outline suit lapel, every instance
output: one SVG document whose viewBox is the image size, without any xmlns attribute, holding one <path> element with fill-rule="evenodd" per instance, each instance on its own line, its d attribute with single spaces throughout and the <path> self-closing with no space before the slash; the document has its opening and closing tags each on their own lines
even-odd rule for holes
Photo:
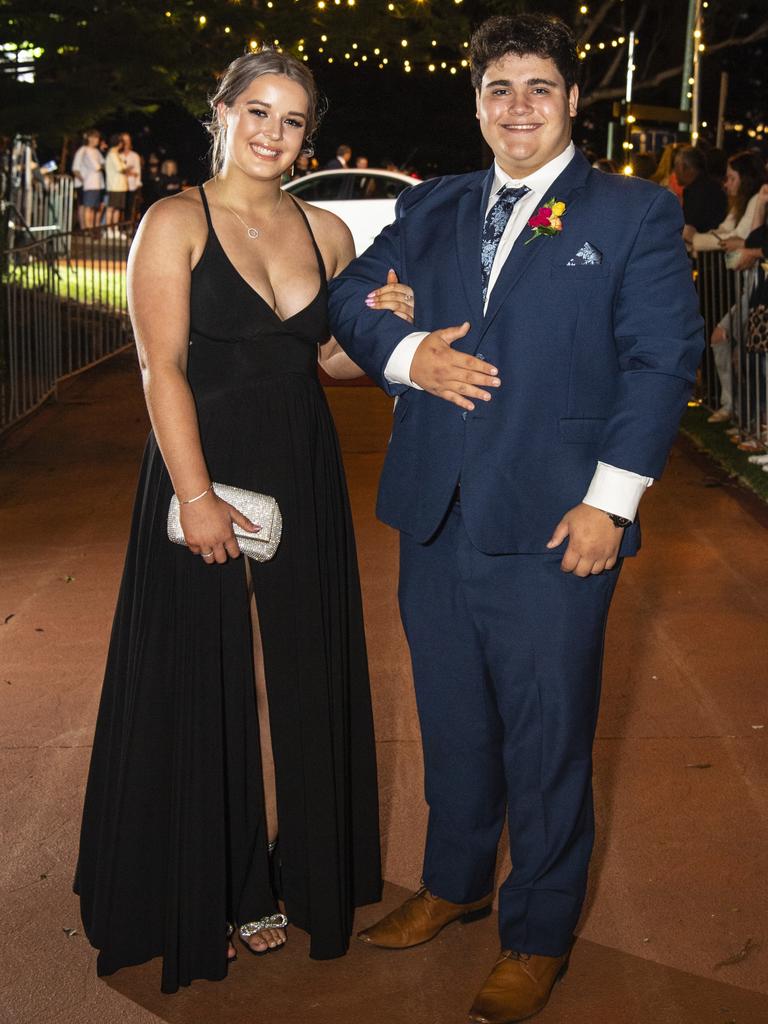
<svg viewBox="0 0 768 1024">
<path fill-rule="evenodd" d="M 473 326 L 479 326 L 483 320 L 482 299 L 482 283 L 480 257 L 485 210 L 494 178 L 494 170 L 493 165 L 485 175 L 478 174 L 459 198 L 457 205 L 456 220 L 456 253 L 458 261 L 460 278 L 467 298 L 469 313 L 467 318 Z"/>
<path fill-rule="evenodd" d="M 568 229 L 568 213 L 585 184 L 591 169 L 589 163 L 577 150 L 570 163 L 548 189 L 542 204 L 553 196 L 566 204 L 566 212 L 563 218 L 563 233 L 554 237 L 541 237 L 526 245 L 527 240 L 531 237 L 531 229 L 526 225 L 516 240 L 505 262 L 491 294 L 478 344 L 491 325 L 496 316 L 523 275 L 529 276 L 547 251 L 551 260 L 553 248 L 557 246 Z"/>
</svg>

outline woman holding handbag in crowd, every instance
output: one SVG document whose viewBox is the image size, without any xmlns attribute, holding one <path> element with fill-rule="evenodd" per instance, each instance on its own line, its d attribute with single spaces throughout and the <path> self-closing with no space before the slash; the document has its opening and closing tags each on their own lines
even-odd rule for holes
<svg viewBox="0 0 768 1024">
<path fill-rule="evenodd" d="M 151 423 L 111 641 L 87 788 L 76 882 L 86 933 L 99 952 L 100 975 L 162 955 L 162 990 L 170 993 L 196 978 L 221 979 L 236 956 L 235 937 L 254 954 L 279 949 L 289 920 L 311 934 L 310 956 L 327 959 L 346 952 L 355 906 L 380 899 L 377 787 L 369 686 L 354 539 L 338 442 L 317 372 L 318 361 L 332 377 L 358 376 L 360 371 L 328 336 L 325 283 L 354 257 L 351 234 L 335 216 L 302 203 L 280 190 L 280 179 L 310 142 L 317 123 L 317 93 L 309 69 L 288 55 L 266 50 L 239 57 L 227 69 L 212 100 L 213 176 L 205 185 L 153 205 L 140 225 L 129 263 L 129 299 Z M 391 283 L 383 305 L 410 320 L 411 290 Z M 256 705 L 253 668 L 262 655 L 267 688 Z M 238 558 L 241 546 L 267 561 Z"/>
</svg>

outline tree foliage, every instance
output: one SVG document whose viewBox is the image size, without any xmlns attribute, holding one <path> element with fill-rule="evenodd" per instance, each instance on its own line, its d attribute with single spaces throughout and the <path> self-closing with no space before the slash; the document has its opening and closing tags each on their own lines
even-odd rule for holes
<svg viewBox="0 0 768 1024">
<path fill-rule="evenodd" d="M 223 68 L 260 25 L 251 5 L 175 1 L 166 7 L 161 0 L 75 0 L 0 0 L 0 39 L 19 48 L 36 47 L 39 55 L 34 61 L 34 83 L 18 81 L 9 73 L 2 77 L 3 94 L 0 109 L 0 131 L 8 135 L 18 131 L 69 133 L 120 109 L 150 108 L 170 100 L 199 111 L 219 69 Z M 226 24 L 212 12 L 227 7 Z"/>
</svg>

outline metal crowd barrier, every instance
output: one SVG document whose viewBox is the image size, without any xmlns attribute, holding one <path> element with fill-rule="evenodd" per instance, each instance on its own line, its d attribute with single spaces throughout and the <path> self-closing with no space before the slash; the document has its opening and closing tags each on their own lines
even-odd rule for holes
<svg viewBox="0 0 768 1024">
<path fill-rule="evenodd" d="M 20 246 L 57 234 L 59 251 L 65 251 L 64 247 L 73 229 L 76 203 L 74 178 L 69 175 L 47 175 L 27 181 L 25 175 L 12 183 L 7 199 L 10 207 L 7 228 L 6 244 L 10 246 Z"/>
<path fill-rule="evenodd" d="M 27 208 L 25 218 L 36 239 L 56 233 L 66 235 L 72 233 L 75 204 L 75 181 L 70 175 L 49 175 L 42 181 L 35 181 L 27 199 Z"/>
<path fill-rule="evenodd" d="M 714 412 L 724 406 L 730 407 L 732 424 L 737 426 L 743 440 L 768 441 L 768 354 L 754 351 L 748 329 L 749 300 L 758 280 L 758 270 L 734 271 L 727 268 L 724 254 L 719 251 L 698 253 L 695 262 L 696 283 L 705 325 L 707 344 L 700 375 L 698 396 L 706 408 Z M 711 344 L 712 332 L 719 325 L 725 327 L 728 336 L 727 341 L 716 347 Z M 728 400 L 729 382 L 731 396 Z"/>
<path fill-rule="evenodd" d="M 133 344 L 126 297 L 126 266 L 133 225 L 123 223 L 115 228 L 100 227 L 80 234 L 61 233 L 2 252 L 0 284 L 0 433 L 13 425 L 55 394 L 58 383 Z"/>
</svg>

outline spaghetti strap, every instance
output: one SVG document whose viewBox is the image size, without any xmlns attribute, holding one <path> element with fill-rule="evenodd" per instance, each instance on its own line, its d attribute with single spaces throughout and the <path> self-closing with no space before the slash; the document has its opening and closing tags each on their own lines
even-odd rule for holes
<svg viewBox="0 0 768 1024">
<path fill-rule="evenodd" d="M 320 274 L 321 285 L 327 282 L 327 274 L 323 258 L 308 219 L 300 204 L 292 194 L 288 194 L 301 215 L 304 221 L 311 239 L 318 263 Z"/>
<path fill-rule="evenodd" d="M 209 234 L 216 236 L 213 227 L 212 220 L 206 194 L 205 196 L 204 185 L 198 186 L 200 193 L 209 231 Z"/>
</svg>

